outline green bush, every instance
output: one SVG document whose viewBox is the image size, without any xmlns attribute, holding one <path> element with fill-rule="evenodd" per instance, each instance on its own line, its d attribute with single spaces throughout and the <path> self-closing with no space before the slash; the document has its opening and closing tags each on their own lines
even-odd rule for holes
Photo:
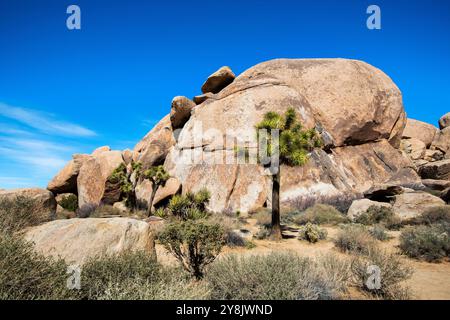
<svg viewBox="0 0 450 320">
<path fill-rule="evenodd" d="M 202 299 L 207 298 L 208 292 L 203 284 L 191 281 L 185 272 L 177 268 L 169 268 L 163 267 L 157 263 L 155 257 L 151 256 L 144 252 L 137 251 L 135 252 L 126 252 L 116 255 L 106 256 L 93 258 L 87 261 L 82 270 L 81 287 L 78 298 L 96 300 L 153 300 Z"/>
<path fill-rule="evenodd" d="M 78 198 L 76 195 L 72 194 L 69 195 L 64 197 L 63 197 L 59 203 L 60 206 L 66 210 L 70 211 L 71 212 L 75 212 L 78 208 Z"/>
<path fill-rule="evenodd" d="M 364 256 L 355 256 L 352 262 L 352 272 L 354 276 L 354 284 L 364 292 L 370 296 L 380 299 L 387 299 L 398 300 L 411 298 L 409 290 L 406 286 L 402 285 L 404 281 L 410 278 L 412 274 L 412 270 L 409 266 L 404 264 L 398 255 L 386 252 L 373 246 Z M 369 268 L 379 268 L 380 274 L 380 278 L 379 287 L 376 286 L 372 287 L 367 284 L 376 285 L 369 277 L 376 275 Z"/>
<path fill-rule="evenodd" d="M 165 248 L 174 255 L 181 264 L 183 268 L 198 279 L 202 278 L 204 273 L 204 268 L 209 264 L 214 261 L 216 257 L 220 252 L 224 244 L 225 237 L 224 232 L 221 226 L 217 224 L 209 224 L 199 221 L 193 221 L 190 220 L 181 222 L 175 222 L 167 225 L 163 231 L 159 234 L 158 238 Z"/>
<path fill-rule="evenodd" d="M 360 254 L 367 254 L 372 247 L 376 244 L 374 239 L 369 233 L 364 226 L 360 225 L 351 224 L 349 225 L 342 226 L 338 233 L 333 241 L 335 245 L 340 251 L 344 252 L 348 252 Z"/>
<path fill-rule="evenodd" d="M 265 225 L 261 225 L 257 233 L 253 237 L 259 240 L 262 240 L 270 238 L 271 234 L 271 229 L 269 224 L 269 226 Z"/>
<path fill-rule="evenodd" d="M 309 223 L 305 224 L 307 225 L 301 227 L 299 231 L 298 239 L 301 240 L 305 240 L 311 243 L 315 243 L 319 241 L 319 240 L 323 240 L 326 239 L 327 235 L 327 231 L 325 229 L 319 228 L 319 226 Z"/>
<path fill-rule="evenodd" d="M 400 249 L 409 257 L 427 261 L 430 262 L 439 262 L 444 258 L 450 256 L 450 224 L 446 223 L 436 224 L 427 226 L 421 225 L 408 228 L 401 233 L 400 240 Z"/>
<path fill-rule="evenodd" d="M 169 202 L 167 209 L 172 215 L 180 218 L 184 220 L 195 220 L 208 218 L 209 214 L 206 209 L 208 203 L 210 198 L 210 192 L 206 189 L 202 189 L 196 193 L 187 193 L 184 195 L 174 195 Z"/>
<path fill-rule="evenodd" d="M 363 213 L 355 219 L 355 223 L 366 225 L 382 224 L 387 228 L 391 230 L 396 230 L 400 228 L 402 224 L 399 217 L 397 217 L 392 209 L 388 207 L 376 206 L 372 206 L 367 209 L 367 211 Z"/>
<path fill-rule="evenodd" d="M 66 288 L 67 274 L 66 276 L 67 266 L 64 261 L 45 257 L 33 251 L 33 245 L 29 243 L 17 236 L 0 232 L 0 300 L 62 299 L 70 299 L 72 293 Z"/>
<path fill-rule="evenodd" d="M 167 218 L 168 215 L 166 209 L 161 207 L 157 209 L 153 212 L 154 217 L 155 216 L 163 219 Z"/>
<path fill-rule="evenodd" d="M 309 300 L 324 299 L 341 299 L 346 292 L 347 283 L 350 278 L 350 271 L 349 264 L 332 256 L 316 261 L 306 258 L 301 258 L 292 253 L 271 253 L 267 255 L 259 255 L 245 256 L 229 255 L 217 260 L 209 268 L 205 278 L 211 289 L 211 299 L 262 300 L 288 300 L 305 299 Z"/>
<path fill-rule="evenodd" d="M 377 240 L 384 241 L 391 239 L 391 238 L 388 233 L 387 234 L 386 228 L 381 225 L 376 225 L 369 229 L 369 231 L 370 235 L 375 239 Z"/>
<path fill-rule="evenodd" d="M 23 196 L 18 196 L 14 198 L 0 198 L 0 232 L 12 233 L 23 229 L 27 227 L 37 225 L 42 222 L 42 217 L 37 208 L 36 201 L 31 198 Z"/>
<path fill-rule="evenodd" d="M 300 225 L 304 225 L 308 223 L 316 224 L 321 225 L 335 225 L 348 222 L 348 218 L 340 212 L 333 207 L 328 205 L 321 204 L 317 204 L 312 207 L 308 208 L 304 213 L 300 213 L 292 218 L 294 223 Z"/>
</svg>

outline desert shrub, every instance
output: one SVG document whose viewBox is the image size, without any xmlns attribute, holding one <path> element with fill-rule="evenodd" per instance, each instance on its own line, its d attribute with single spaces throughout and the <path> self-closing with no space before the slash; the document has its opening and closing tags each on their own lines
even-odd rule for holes
<svg viewBox="0 0 450 320">
<path fill-rule="evenodd" d="M 222 227 L 217 224 L 209 224 L 199 221 L 193 221 L 190 220 L 181 222 L 175 222 L 167 225 L 163 231 L 159 234 L 158 238 L 165 248 L 174 255 L 181 264 L 183 268 L 198 279 L 203 278 L 204 269 L 207 265 L 214 261 L 216 257 L 220 252 L 224 244 L 224 233 Z"/>
<path fill-rule="evenodd" d="M 261 209 L 251 215 L 251 218 L 255 219 L 257 224 L 257 225 L 261 226 L 270 227 L 271 225 L 272 219 L 272 215 L 270 210 L 266 209 Z"/>
<path fill-rule="evenodd" d="M 307 209 L 304 213 L 299 214 L 293 218 L 294 223 L 299 225 L 303 225 L 309 223 L 317 224 L 319 225 L 323 224 L 328 225 L 335 225 L 348 222 L 348 218 L 341 213 L 333 207 L 327 205 L 321 204 L 317 204 L 312 207 Z"/>
<path fill-rule="evenodd" d="M 335 245 L 340 251 L 344 252 L 348 252 L 362 254 L 367 254 L 370 249 L 375 245 L 375 241 L 369 233 L 364 226 L 353 224 L 342 226 L 333 241 Z"/>
<path fill-rule="evenodd" d="M 125 252 L 117 255 L 105 256 L 93 258 L 87 261 L 82 270 L 81 287 L 79 294 L 79 298 L 85 299 L 114 300 L 140 300 L 167 299 L 171 300 L 178 299 L 198 299 L 207 298 L 207 292 L 202 284 L 193 282 L 184 271 L 177 268 L 166 268 L 158 264 L 154 257 L 144 252 L 136 251 L 138 252 Z"/>
<path fill-rule="evenodd" d="M 271 229 L 269 224 L 269 226 L 265 225 L 261 225 L 257 233 L 253 237 L 259 240 L 262 240 L 270 238 L 271 234 Z"/>
<path fill-rule="evenodd" d="M 167 218 L 168 214 L 167 215 L 167 210 L 165 208 L 159 207 L 161 208 L 156 209 L 153 213 L 154 216 L 164 219 Z"/>
<path fill-rule="evenodd" d="M 37 209 L 36 201 L 31 198 L 23 196 L 18 196 L 14 198 L 0 198 L 0 232 L 12 233 L 23 229 L 27 227 L 36 225 L 42 222 L 42 217 Z"/>
<path fill-rule="evenodd" d="M 92 211 L 89 217 L 94 218 L 99 218 L 111 216 L 122 216 L 123 212 L 121 210 L 110 205 L 100 205 L 102 206 L 97 206 L 93 212 Z"/>
<path fill-rule="evenodd" d="M 427 226 L 421 225 L 408 228 L 401 233 L 400 240 L 400 248 L 404 254 L 410 257 L 431 262 L 438 262 L 450 255 L 450 224 L 444 223 L 440 224 L 435 224 Z"/>
<path fill-rule="evenodd" d="M 241 225 L 237 218 L 233 218 L 230 216 L 219 214 L 214 214 L 209 216 L 207 221 L 211 224 L 217 224 L 221 226 L 224 233 L 225 241 L 226 245 L 231 246 L 229 247 L 246 246 L 247 241 L 240 236 L 236 231 L 240 229 Z"/>
<path fill-rule="evenodd" d="M 17 236 L 0 232 L 0 300 L 6 300 L 55 299 L 67 299 L 71 297 L 71 292 L 66 287 L 66 281 L 67 277 L 66 273 L 67 267 L 64 261 L 45 257 L 33 251 L 33 245 L 29 243 Z"/>
<path fill-rule="evenodd" d="M 392 208 L 379 206 L 372 206 L 367 209 L 367 211 L 363 213 L 355 219 L 355 223 L 366 225 L 383 224 L 386 228 L 391 229 L 397 229 L 401 226 L 401 222 L 399 218 L 395 214 Z"/>
<path fill-rule="evenodd" d="M 70 211 L 71 212 L 75 212 L 78 208 L 78 198 L 76 195 L 72 194 L 64 197 L 60 200 L 59 205 L 66 210 Z"/>
<path fill-rule="evenodd" d="M 245 256 L 229 255 L 217 260 L 208 269 L 205 279 L 211 290 L 211 299 L 261 300 L 283 300 L 306 299 L 310 300 L 323 299 L 339 299 L 346 291 L 349 267 L 342 261 L 327 261 L 323 263 L 306 258 L 301 258 L 292 253 L 271 253 L 267 255 L 259 255 Z"/>
<path fill-rule="evenodd" d="M 299 231 L 298 239 L 301 240 L 305 240 L 311 243 L 315 243 L 319 241 L 319 240 L 323 240 L 326 239 L 327 235 L 327 231 L 314 224 L 308 223 L 306 225 L 301 227 Z"/>
<path fill-rule="evenodd" d="M 187 193 L 184 195 L 174 195 L 169 202 L 167 209 L 172 215 L 180 218 L 184 220 L 194 220 L 203 219 L 207 218 L 209 214 L 206 209 L 208 203 L 210 198 L 210 192 L 206 189 L 202 189 L 196 193 Z"/>
<path fill-rule="evenodd" d="M 409 290 L 406 286 L 402 286 L 403 282 L 411 277 L 413 271 L 409 266 L 404 264 L 399 256 L 395 254 L 386 252 L 376 247 L 372 247 L 365 256 L 355 256 L 351 266 L 354 277 L 354 284 L 364 292 L 370 296 L 380 299 L 389 299 L 398 300 L 411 298 Z M 379 274 L 380 280 L 378 284 L 374 281 L 376 276 L 376 272 L 374 268 L 379 268 Z"/>
<path fill-rule="evenodd" d="M 326 195 L 300 196 L 296 198 L 291 199 L 287 202 L 287 206 L 294 210 L 298 212 L 302 212 L 311 207 L 315 205 L 320 204 L 328 205 L 336 209 L 342 213 L 346 213 L 350 207 L 354 200 L 362 198 L 353 194 L 344 194 L 342 195 L 336 195 L 332 196 Z"/>
<path fill-rule="evenodd" d="M 409 224 L 418 225 L 420 224 L 427 225 L 443 223 L 450 223 L 450 206 L 446 205 L 447 206 L 437 206 L 426 209 L 422 214 L 414 218 L 410 219 L 407 223 Z"/>
<path fill-rule="evenodd" d="M 386 228 L 381 225 L 375 225 L 369 229 L 369 232 L 372 237 L 377 240 L 384 241 L 391 239 L 391 238 L 387 232 Z"/>
</svg>

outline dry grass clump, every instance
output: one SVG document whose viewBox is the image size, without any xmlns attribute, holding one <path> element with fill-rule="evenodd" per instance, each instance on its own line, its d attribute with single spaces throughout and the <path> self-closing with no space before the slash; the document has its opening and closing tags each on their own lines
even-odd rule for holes
<svg viewBox="0 0 450 320">
<path fill-rule="evenodd" d="M 370 234 L 365 227 L 360 225 L 354 224 L 347 225 L 341 226 L 341 228 L 333 241 L 335 245 L 340 251 L 345 252 L 361 254 L 367 254 L 371 248 L 376 245 L 374 238 Z"/>
</svg>

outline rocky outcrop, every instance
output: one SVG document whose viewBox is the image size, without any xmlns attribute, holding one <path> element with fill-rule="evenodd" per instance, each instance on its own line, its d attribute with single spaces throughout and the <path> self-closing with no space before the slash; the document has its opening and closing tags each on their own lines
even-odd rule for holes
<svg viewBox="0 0 450 320">
<path fill-rule="evenodd" d="M 447 188 L 450 188 L 450 181 L 448 180 L 443 180 L 427 179 L 423 179 L 422 182 L 426 187 L 431 189 L 441 191 Z"/>
<path fill-rule="evenodd" d="M 208 99 L 192 111 L 191 117 L 182 129 L 175 146 L 169 153 L 165 162 L 166 169 L 182 183 L 183 192 L 194 191 L 206 186 L 211 192 L 211 210 L 216 211 L 231 209 L 246 212 L 270 203 L 271 181 L 260 165 L 221 161 L 219 159 L 235 159 L 235 153 L 228 141 L 236 141 L 241 145 L 251 146 L 249 150 L 254 150 L 255 126 L 268 111 L 284 112 L 290 107 L 295 108 L 305 128 L 317 127 L 326 143 L 326 150 L 315 150 L 305 168 L 282 167 L 281 197 L 283 202 L 298 197 L 314 197 L 322 195 L 336 197 L 349 193 L 360 194 L 371 188 L 374 184 L 390 182 L 397 185 L 412 186 L 423 186 L 414 169 L 413 163 L 394 147 L 399 146 L 406 120 L 400 91 L 383 72 L 363 62 L 339 59 L 295 60 L 280 59 L 262 63 L 246 71 L 215 95 L 214 99 Z"/>
<path fill-rule="evenodd" d="M 209 76 L 203 85 L 201 89 L 204 94 L 208 93 L 212 93 L 214 94 L 219 92 L 234 81 L 235 77 L 234 73 L 232 71 L 228 66 L 224 66 Z"/>
<path fill-rule="evenodd" d="M 353 201 L 347 213 L 347 215 L 350 219 L 354 219 L 358 217 L 362 214 L 366 212 L 369 208 L 373 206 L 378 207 L 383 207 L 392 208 L 392 205 L 388 203 L 380 202 L 373 201 L 368 199 L 359 199 L 361 200 L 357 200 Z"/>
<path fill-rule="evenodd" d="M 176 96 L 178 97 L 173 98 L 171 107 L 170 118 L 171 123 L 173 129 L 178 129 L 183 127 L 185 123 L 189 120 L 192 110 L 196 105 L 194 102 L 186 97 L 180 96 Z"/>
<path fill-rule="evenodd" d="M 405 152 L 412 160 L 419 160 L 424 158 L 426 151 L 426 144 L 422 141 L 418 139 L 414 138 L 410 138 L 412 139 L 402 139 L 401 142 L 401 150 Z"/>
<path fill-rule="evenodd" d="M 395 197 L 395 201 L 393 205 L 394 212 L 402 219 L 408 219 L 413 218 L 419 215 L 427 209 L 431 207 L 436 206 L 444 205 L 445 203 L 443 200 L 426 192 L 417 191 L 415 192 L 406 192 Z"/>
<path fill-rule="evenodd" d="M 439 121 L 439 126 L 441 130 L 446 128 L 449 127 L 450 127 L 450 112 L 441 117 Z"/>
<path fill-rule="evenodd" d="M 198 105 L 209 99 L 214 99 L 215 97 L 215 95 L 209 92 L 201 95 L 199 95 L 194 97 L 193 100 L 196 105 Z"/>
<path fill-rule="evenodd" d="M 169 150 L 175 143 L 175 139 L 170 119 L 170 115 L 167 115 L 135 146 L 134 151 L 133 161 L 142 163 L 144 169 L 145 169 L 163 162 Z"/>
<path fill-rule="evenodd" d="M 419 173 L 423 179 L 447 180 L 450 180 L 450 159 L 447 159 L 443 160 L 429 163 L 420 167 L 419 172 Z"/>
<path fill-rule="evenodd" d="M 132 219 L 124 218 L 105 218 L 97 219 L 93 218 L 81 219 L 76 218 L 67 220 L 57 220 L 35 227 L 30 228 L 25 234 L 25 239 L 34 243 L 35 248 L 37 251 L 49 256 L 62 257 L 68 263 L 83 264 L 88 258 L 104 255 L 116 254 L 128 250 L 142 250 L 154 255 L 154 239 L 148 223 Z"/>
<path fill-rule="evenodd" d="M 430 124 L 420 121 L 412 119 L 407 119 L 406 127 L 403 132 L 403 138 L 410 139 L 416 139 L 421 141 L 425 144 L 427 148 L 431 145 L 439 129 Z"/>
<path fill-rule="evenodd" d="M 164 186 L 159 187 L 155 195 L 153 202 L 153 206 L 158 206 L 161 202 L 180 192 L 181 188 L 181 183 L 177 178 L 171 177 Z M 138 183 L 136 189 L 136 197 L 139 207 L 146 209 L 148 208 L 148 202 L 150 198 L 152 192 L 152 188 L 151 183 L 147 180 L 143 180 Z"/>
<path fill-rule="evenodd" d="M 450 158 L 450 127 L 447 127 L 439 131 L 434 140 L 431 147 L 432 149 L 439 150 L 444 153 L 446 158 Z"/>
<path fill-rule="evenodd" d="M 104 151 L 91 156 L 88 160 L 85 161 L 80 170 L 77 180 L 77 186 L 79 205 L 80 209 L 85 205 L 99 205 L 104 195 L 106 183 L 108 178 L 111 174 L 119 165 L 123 163 L 122 153 L 119 151 Z"/>
<path fill-rule="evenodd" d="M 77 193 L 77 180 L 80 169 L 86 160 L 90 158 L 90 155 L 78 154 L 74 154 L 72 160 L 68 162 L 64 168 L 48 183 L 47 189 L 55 194 L 66 193 Z"/>
<path fill-rule="evenodd" d="M 36 219 L 35 223 L 40 223 L 50 221 L 56 218 L 56 211 L 57 203 L 53 194 L 53 193 L 48 190 L 36 188 L 26 188 L 22 189 L 0 190 L 0 200 L 3 199 L 14 200 L 18 197 L 22 197 L 27 198 L 32 200 L 34 206 L 33 213 Z"/>
<path fill-rule="evenodd" d="M 111 148 L 108 146 L 103 146 L 101 147 L 100 147 L 96 149 L 92 152 L 92 156 L 96 156 L 101 154 L 102 153 L 111 151 Z"/>
</svg>

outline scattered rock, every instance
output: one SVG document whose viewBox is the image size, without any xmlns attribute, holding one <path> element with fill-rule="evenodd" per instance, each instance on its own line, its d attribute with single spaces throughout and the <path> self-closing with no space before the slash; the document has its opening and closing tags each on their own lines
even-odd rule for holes
<svg viewBox="0 0 450 320">
<path fill-rule="evenodd" d="M 201 89 L 204 94 L 209 93 L 214 93 L 214 94 L 219 92 L 224 88 L 233 82 L 235 78 L 234 74 L 230 68 L 226 66 L 224 66 L 214 73 L 210 75 L 204 84 L 203 84 Z"/>
<path fill-rule="evenodd" d="M 182 128 L 189 119 L 191 115 L 192 109 L 197 105 L 193 101 L 186 97 L 182 96 L 178 96 L 173 98 L 171 107 L 170 118 L 172 125 L 172 129 L 177 129 Z"/>
<path fill-rule="evenodd" d="M 403 132 L 403 138 L 412 139 L 417 139 L 422 141 L 428 147 L 433 143 L 434 138 L 438 131 L 438 128 L 430 124 L 420 121 L 408 118 L 405 128 Z"/>
<path fill-rule="evenodd" d="M 208 93 L 200 95 L 194 97 L 193 100 L 196 105 L 198 105 L 209 99 L 214 99 L 215 97 L 216 96 L 212 93 L 208 92 Z"/>
<path fill-rule="evenodd" d="M 366 212 L 369 208 L 373 206 L 380 207 L 392 208 L 392 205 L 388 203 L 382 202 L 378 202 L 367 199 L 361 199 L 359 200 L 355 200 L 351 205 L 347 213 L 347 215 L 350 219 L 354 219 L 358 217 L 362 214 Z"/>
<path fill-rule="evenodd" d="M 424 179 L 449 180 L 450 180 L 450 159 L 446 159 L 444 160 L 428 163 L 424 165 L 419 168 L 419 172 L 420 176 Z"/>
<path fill-rule="evenodd" d="M 439 121 L 439 125 L 441 130 L 445 128 L 450 127 L 450 112 L 441 117 Z"/>
<path fill-rule="evenodd" d="M 419 215 L 423 212 L 428 208 L 445 204 L 445 202 L 441 199 L 428 193 L 420 191 L 413 192 L 407 192 L 396 196 L 395 201 L 393 205 L 394 212 L 398 215 L 403 219 L 408 219 L 413 218 Z"/>
<path fill-rule="evenodd" d="M 418 139 L 414 138 L 409 138 L 411 139 L 403 139 L 402 138 L 400 148 L 413 160 L 417 160 L 422 159 L 425 155 L 426 150 L 426 146 L 425 143 Z"/>
<path fill-rule="evenodd" d="M 66 193 L 77 193 L 77 178 L 81 167 L 85 161 L 92 156 L 81 154 L 74 154 L 72 160 L 68 162 L 64 168 L 48 183 L 47 189 L 55 194 Z"/>
<path fill-rule="evenodd" d="M 116 254 L 128 250 L 144 250 L 150 254 L 154 254 L 154 238 L 148 223 L 134 219 L 124 218 L 91 218 L 81 219 L 77 218 L 66 220 L 57 220 L 35 227 L 30 228 L 25 234 L 25 239 L 34 243 L 37 251 L 49 256 L 59 256 L 65 259 L 67 263 L 83 264 L 89 258 L 101 255 L 105 255 Z"/>
<path fill-rule="evenodd" d="M 56 219 L 56 211 L 57 203 L 53 194 L 53 193 L 48 190 L 36 188 L 25 188 L 23 189 L 16 189 L 4 190 L 0 191 L 0 199 L 6 199 L 13 200 L 19 197 L 25 197 L 33 200 L 35 206 L 34 213 L 37 219 L 36 223 L 40 223 L 50 221 Z"/>
</svg>

